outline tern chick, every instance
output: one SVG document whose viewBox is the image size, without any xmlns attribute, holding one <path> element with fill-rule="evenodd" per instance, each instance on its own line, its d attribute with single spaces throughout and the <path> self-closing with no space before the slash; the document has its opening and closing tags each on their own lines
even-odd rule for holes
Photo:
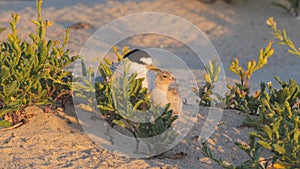
<svg viewBox="0 0 300 169">
<path fill-rule="evenodd" d="M 171 84 L 168 89 L 166 97 L 168 102 L 170 103 L 170 109 L 173 110 L 173 115 L 179 115 L 182 109 L 182 101 L 180 93 L 178 84 L 175 82 Z"/>
<path fill-rule="evenodd" d="M 166 70 L 163 70 L 158 72 L 155 78 L 154 84 L 154 88 L 150 94 L 150 99 L 152 104 L 156 105 L 163 106 L 169 103 L 170 103 L 170 109 L 174 111 L 174 115 L 178 115 L 180 113 L 182 105 L 182 101 L 180 97 L 180 94 L 176 80 L 170 72 Z"/>
</svg>

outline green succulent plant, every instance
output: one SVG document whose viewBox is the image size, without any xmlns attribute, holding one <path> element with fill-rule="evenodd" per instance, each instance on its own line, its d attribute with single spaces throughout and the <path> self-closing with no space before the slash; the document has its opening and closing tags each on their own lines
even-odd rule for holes
<svg viewBox="0 0 300 169">
<path fill-rule="evenodd" d="M 251 169 L 249 168 L 258 169 L 266 169 L 268 165 L 268 161 L 264 164 L 261 163 L 262 161 L 260 157 L 263 149 L 262 145 L 261 147 L 256 141 L 255 143 L 255 137 L 251 136 L 249 136 L 250 143 L 249 145 L 245 145 L 240 143 L 235 143 L 240 149 L 246 153 L 249 159 L 241 164 L 242 165 L 237 166 L 226 164 L 223 159 L 219 158 L 220 159 L 215 158 L 207 144 L 204 141 L 202 144 L 202 148 L 201 150 L 203 155 L 211 159 L 219 165 L 224 168 L 229 169 Z"/>
<path fill-rule="evenodd" d="M 254 114 L 257 112 L 258 108 L 258 99 L 260 95 L 260 92 L 256 92 L 256 94 L 252 96 L 250 94 L 250 89 L 249 82 L 254 72 L 260 69 L 266 65 L 269 58 L 273 55 L 274 51 L 272 47 L 273 42 L 272 44 L 271 40 L 266 47 L 264 48 L 266 49 L 260 49 L 260 51 L 257 62 L 255 60 L 251 61 L 248 62 L 247 68 L 246 70 L 239 66 L 239 62 L 237 58 L 232 62 L 230 67 L 229 68 L 230 71 L 239 76 L 240 81 L 239 83 L 235 83 L 235 86 L 234 86 L 230 84 L 228 85 L 229 93 L 226 97 L 226 107 L 229 108 L 233 108 L 249 114 Z"/>
<path fill-rule="evenodd" d="M 223 100 L 218 94 L 213 92 L 214 86 L 215 88 L 214 84 L 218 81 L 219 75 L 221 68 L 217 63 L 216 57 L 214 56 L 212 60 L 213 61 L 209 61 L 209 66 L 204 66 L 204 68 L 206 72 L 203 76 L 205 80 L 205 85 L 200 87 L 198 88 L 200 89 L 195 88 L 194 91 L 194 92 L 200 98 L 199 103 L 200 106 L 210 106 L 218 104 L 219 102 Z"/>
<path fill-rule="evenodd" d="M 274 78 L 281 84 L 281 89 L 274 89 L 271 84 L 262 84 L 262 90 L 260 100 L 259 111 L 260 121 L 248 119 L 248 122 L 256 123 L 256 130 L 249 133 L 249 143 L 244 145 L 245 144 L 236 143 L 236 145 L 248 155 L 249 159 L 239 166 L 225 165 L 222 159 L 216 159 L 204 141 L 202 147 L 202 153 L 216 162 L 221 166 L 225 168 L 260 168 L 265 169 L 271 166 L 275 168 L 286 168 L 295 169 L 300 167 L 300 127 L 299 129 L 300 121 L 300 116 L 299 107 L 300 102 L 299 85 L 292 79 L 288 82 L 283 82 L 277 77 Z M 273 154 L 271 158 L 266 159 L 262 158 L 262 154 L 263 149 L 270 150 Z"/>
<path fill-rule="evenodd" d="M 202 153 L 216 162 L 221 166 L 225 168 L 263 168 L 267 169 L 272 168 L 282 168 L 293 169 L 300 168 L 300 147 L 299 143 L 300 139 L 300 110 L 299 112 L 300 98 L 299 86 L 295 80 L 291 79 L 287 82 L 282 82 L 276 75 L 275 80 L 282 86 L 278 89 L 274 88 L 271 82 L 265 83 L 261 83 L 261 88 L 254 100 L 249 100 L 250 97 L 245 92 L 244 102 L 236 102 L 241 105 L 245 105 L 241 111 L 252 112 L 249 102 L 256 105 L 255 110 L 258 112 L 259 120 L 255 120 L 248 116 L 246 120 L 246 124 L 255 127 L 255 131 L 249 133 L 249 143 L 244 145 L 237 143 L 235 144 L 248 155 L 249 159 L 239 166 L 227 165 L 224 164 L 222 159 L 218 159 L 214 157 L 211 151 L 205 143 L 203 143 Z M 285 30 L 282 31 L 277 29 L 276 24 L 273 18 L 269 18 L 266 23 L 273 29 L 273 33 L 276 38 L 280 40 L 280 44 L 286 45 L 290 48 L 289 52 L 300 56 L 299 51 L 291 40 L 287 36 Z M 247 71 L 243 71 L 238 65 L 236 60 L 232 65 L 231 69 L 240 76 L 241 82 L 234 87 L 229 88 L 236 93 L 237 89 L 248 86 L 246 82 L 247 78 L 247 72 L 250 70 L 249 65 L 254 65 L 254 69 L 256 64 L 248 63 L 248 69 Z M 272 154 L 271 158 L 266 159 L 261 156 L 262 150 L 269 150 Z M 269 56 L 273 53 L 268 46 L 265 50 L 261 50 L 261 53 L 265 53 L 267 54 L 262 56 Z M 237 98 L 234 94 L 235 97 L 227 97 L 227 99 L 233 98 L 237 99 L 241 99 L 241 97 Z M 265 63 L 260 65 L 263 65 L 258 67 L 262 67 Z"/>
<path fill-rule="evenodd" d="M 255 136 L 261 140 L 257 142 L 263 146 L 263 147 L 275 152 L 274 160 L 279 160 L 284 166 L 289 166 L 294 169 L 295 166 L 300 167 L 300 143 L 299 145 L 300 137 L 300 131 L 299 127 L 300 123 L 300 113 L 299 108 L 300 99 L 299 86 L 294 80 L 290 79 L 289 83 L 283 82 L 277 77 L 274 78 L 281 84 L 281 89 L 273 89 L 272 87 L 268 87 L 268 90 L 264 92 L 261 99 L 262 103 L 260 110 L 261 117 L 264 125 L 259 131 L 251 133 Z"/>
<path fill-rule="evenodd" d="M 272 33 L 274 37 L 280 41 L 279 44 L 282 45 L 287 46 L 289 48 L 288 52 L 292 54 L 297 55 L 299 58 L 300 56 L 300 47 L 296 47 L 296 46 L 292 40 L 288 37 L 285 29 L 281 29 L 283 30 L 277 28 L 277 24 L 273 17 L 269 17 L 266 21 L 266 23 L 273 31 Z"/>
<path fill-rule="evenodd" d="M 63 95 L 70 94 L 71 73 L 63 70 L 64 67 L 68 65 L 76 59 L 76 56 L 72 57 L 69 56 L 69 51 L 64 49 L 67 43 L 69 30 L 67 30 L 62 42 L 55 40 L 47 40 L 45 37 L 47 27 L 51 25 L 51 22 L 42 20 L 41 9 L 42 1 L 37 1 L 36 3 L 38 16 L 37 20 L 31 20 L 36 26 L 36 32 L 29 35 L 32 42 L 28 42 L 21 39 L 18 37 L 17 23 L 20 17 L 16 14 L 12 14 L 12 20 L 10 23 L 11 33 L 9 33 L 6 41 L 0 42 L 0 120 L 2 120 L 1 124 L 5 126 L 13 125 L 19 122 L 24 122 L 26 119 L 23 109 L 29 105 L 45 105 L 47 112 L 55 102 L 63 97 Z"/>
<path fill-rule="evenodd" d="M 270 164 L 276 162 L 276 164 L 284 167 L 285 168 L 295 168 L 299 167 L 300 147 L 299 143 L 300 139 L 299 134 L 300 132 L 299 127 L 300 123 L 299 118 L 300 118 L 299 107 L 299 96 L 299 85 L 295 81 L 291 79 L 289 83 L 283 82 L 277 77 L 274 78 L 280 83 L 281 87 L 280 89 L 274 89 L 271 83 L 266 84 L 262 83 L 261 91 L 260 106 L 259 113 L 260 119 L 259 121 L 250 119 L 247 120 L 255 123 L 256 131 L 249 133 L 250 137 L 254 137 L 257 144 L 265 149 L 267 149 L 274 153 L 274 156 L 268 160 Z"/>
</svg>

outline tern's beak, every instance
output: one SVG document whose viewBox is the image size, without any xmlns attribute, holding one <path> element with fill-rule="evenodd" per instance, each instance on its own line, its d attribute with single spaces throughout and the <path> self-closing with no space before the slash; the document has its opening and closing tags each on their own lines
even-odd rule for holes
<svg viewBox="0 0 300 169">
<path fill-rule="evenodd" d="M 160 71 L 161 70 L 152 64 L 151 65 L 147 65 L 146 68 L 150 70 L 156 71 Z"/>
</svg>

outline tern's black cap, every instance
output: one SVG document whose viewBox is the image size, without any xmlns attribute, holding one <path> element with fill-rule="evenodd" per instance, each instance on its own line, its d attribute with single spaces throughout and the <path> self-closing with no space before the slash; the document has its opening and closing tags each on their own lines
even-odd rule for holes
<svg viewBox="0 0 300 169">
<path fill-rule="evenodd" d="M 151 58 L 151 56 L 146 52 L 140 49 L 135 49 L 133 50 L 128 53 L 123 57 L 124 59 L 127 58 L 131 61 L 137 63 L 145 65 L 147 65 L 147 63 L 146 63 L 141 59 L 144 58 Z"/>
</svg>

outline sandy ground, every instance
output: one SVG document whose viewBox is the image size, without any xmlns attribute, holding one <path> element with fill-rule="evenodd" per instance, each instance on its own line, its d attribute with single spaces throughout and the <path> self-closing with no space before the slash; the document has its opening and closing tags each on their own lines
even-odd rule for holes
<svg viewBox="0 0 300 169">
<path fill-rule="evenodd" d="M 70 106 L 64 112 L 60 111 L 53 113 L 45 114 L 42 110 L 37 107 L 30 107 L 26 109 L 26 112 L 33 115 L 32 119 L 26 124 L 16 129 L 7 131 L 1 131 L 0 143 L 0 147 L 2 154 L 0 160 L 0 168 L 102 168 L 159 168 L 216 168 L 220 168 L 202 155 L 200 146 L 196 139 L 199 135 L 199 130 L 204 122 L 209 108 L 201 108 L 200 113 L 197 118 L 197 121 L 185 139 L 184 139 L 166 154 L 172 155 L 183 152 L 186 156 L 179 159 L 162 158 L 148 159 L 132 159 L 114 155 L 103 149 L 89 139 L 77 121 L 73 108 Z M 242 142 L 248 138 L 247 134 L 251 129 L 239 126 L 242 124 L 242 119 L 246 117 L 234 111 L 225 111 L 223 118 L 209 142 L 213 146 L 212 148 L 216 153 L 216 157 L 221 157 L 234 164 L 239 164 L 246 159 L 244 155 L 234 144 L 234 142 Z"/>
<path fill-rule="evenodd" d="M 296 44 L 300 44 L 299 32 L 300 22 L 283 11 L 269 4 L 272 0 L 250 0 L 233 4 L 227 4 L 219 1 L 213 4 L 206 4 L 196 0 L 151 0 L 139 1 L 135 0 L 123 1 L 97 1 L 88 0 L 84 1 L 75 0 L 49 0 L 44 2 L 43 17 L 53 22 L 53 26 L 49 28 L 48 37 L 59 39 L 67 26 L 80 22 L 88 23 L 90 27 L 71 31 L 69 48 L 74 55 L 79 54 L 81 48 L 89 37 L 106 23 L 123 16 L 141 12 L 161 12 L 173 14 L 189 21 L 201 29 L 214 45 L 220 56 L 228 79 L 236 77 L 226 69 L 235 56 L 240 59 L 243 66 L 249 60 L 257 58 L 259 49 L 267 44 L 267 40 L 273 40 L 270 30 L 265 24 L 265 20 L 270 16 L 274 16 L 281 28 L 285 28 Z M 114 155 L 108 152 L 92 142 L 85 134 L 75 118 L 74 110 L 70 107 L 63 112 L 45 114 L 35 107 L 30 107 L 27 111 L 35 115 L 30 122 L 15 130 L 1 131 L 0 144 L 0 168 L 182 168 L 219 168 L 201 154 L 200 145 L 193 140 L 199 133 L 208 111 L 206 108 L 201 108 L 198 117 L 198 121 L 185 139 L 170 151 L 174 153 L 184 152 L 188 155 L 181 159 L 173 160 L 168 158 L 147 160 L 143 159 L 131 159 Z M 234 142 L 247 140 L 249 128 L 240 128 L 244 116 L 236 112 L 225 110 L 222 120 L 210 140 L 217 157 L 221 157 L 234 164 L 239 164 L 247 159 L 244 154 L 234 146 Z M 251 82 L 254 89 L 258 88 L 259 82 L 273 81 L 273 75 L 279 75 L 284 81 L 294 77 L 300 83 L 299 65 L 299 58 L 288 54 L 286 48 L 276 45 L 276 52 L 264 69 L 256 73 Z M 34 7 L 36 2 L 30 1 L 0 1 L 0 20 L 1 26 L 9 26 L 10 12 L 16 12 L 22 16 L 18 26 L 21 37 L 26 38 L 28 33 L 35 30 L 29 20 L 36 17 Z M 186 48 L 180 48 L 171 40 L 163 37 L 146 35 L 134 37 L 117 45 L 128 45 L 132 48 L 155 47 L 167 49 L 178 54 L 183 60 L 191 55 Z M 189 62 L 189 66 L 194 70 L 202 69 L 201 63 Z M 5 32 L 0 35 L 0 39 L 4 39 Z"/>
</svg>

